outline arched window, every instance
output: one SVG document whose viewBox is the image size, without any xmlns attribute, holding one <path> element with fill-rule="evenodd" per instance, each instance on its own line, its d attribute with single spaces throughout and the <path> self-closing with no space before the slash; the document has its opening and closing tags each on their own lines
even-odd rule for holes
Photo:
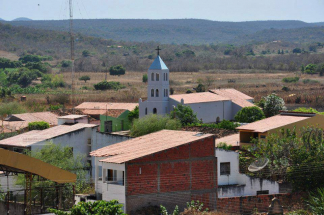
<svg viewBox="0 0 324 215">
<path fill-rule="evenodd" d="M 166 81 L 168 81 L 168 74 L 166 72 Z"/>
<path fill-rule="evenodd" d="M 155 108 L 153 108 L 153 114 L 157 114 L 157 109 Z"/>
<path fill-rule="evenodd" d="M 151 81 L 154 81 L 154 73 L 152 73 L 151 76 Z"/>
<path fill-rule="evenodd" d="M 147 115 L 147 108 L 145 108 L 145 115 Z"/>
<path fill-rule="evenodd" d="M 162 74 L 164 75 L 163 80 L 166 81 L 166 73 Z"/>
<path fill-rule="evenodd" d="M 156 73 L 156 81 L 159 81 L 159 75 L 160 74 Z"/>
<path fill-rule="evenodd" d="M 151 97 L 154 97 L 154 89 L 151 89 Z"/>
<path fill-rule="evenodd" d="M 168 89 L 166 89 L 166 97 L 168 97 Z"/>
<path fill-rule="evenodd" d="M 164 97 L 166 97 L 166 89 L 164 89 Z"/>
<path fill-rule="evenodd" d="M 156 97 L 159 97 L 159 91 L 160 90 L 156 89 Z"/>
</svg>

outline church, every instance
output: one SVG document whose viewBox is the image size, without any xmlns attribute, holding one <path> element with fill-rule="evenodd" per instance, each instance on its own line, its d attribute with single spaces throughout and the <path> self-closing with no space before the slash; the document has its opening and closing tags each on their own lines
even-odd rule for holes
<svg viewBox="0 0 324 215">
<path fill-rule="evenodd" d="M 253 102 L 253 98 L 234 89 L 218 89 L 210 90 L 207 92 L 184 94 L 170 95 L 169 79 L 170 77 L 168 68 L 159 55 L 159 47 L 158 50 L 158 54 L 154 61 L 149 68 L 148 73 L 147 100 L 143 101 L 139 98 L 139 114 L 140 118 L 150 114 L 157 114 L 164 115 L 168 114 L 179 104 L 190 106 L 197 115 L 198 119 L 205 123 L 216 123 L 225 120 L 234 120 L 236 113 L 244 107 L 249 107 L 254 106 Z"/>
</svg>

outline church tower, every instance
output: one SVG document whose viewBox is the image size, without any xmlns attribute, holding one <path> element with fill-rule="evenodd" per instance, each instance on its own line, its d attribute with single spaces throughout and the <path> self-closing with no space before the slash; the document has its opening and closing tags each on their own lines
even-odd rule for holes
<svg viewBox="0 0 324 215">
<path fill-rule="evenodd" d="M 164 115 L 169 112 L 168 108 L 169 94 L 169 70 L 159 55 L 159 51 L 161 50 L 158 45 L 157 49 L 157 56 L 154 61 L 151 65 L 148 70 L 147 100 L 143 102 L 141 98 L 139 101 L 139 105 L 140 117 L 150 114 L 157 114 Z"/>
</svg>

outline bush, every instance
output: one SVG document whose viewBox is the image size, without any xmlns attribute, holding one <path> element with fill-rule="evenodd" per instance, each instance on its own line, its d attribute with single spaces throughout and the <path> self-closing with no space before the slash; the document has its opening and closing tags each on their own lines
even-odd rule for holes
<svg viewBox="0 0 324 215">
<path fill-rule="evenodd" d="M 171 114 L 171 117 L 179 119 L 183 127 L 184 126 L 188 124 L 197 123 L 200 121 L 197 118 L 196 114 L 193 111 L 190 106 L 186 106 L 184 105 L 178 104 L 176 108 L 175 109 L 171 111 L 170 116 Z"/>
<path fill-rule="evenodd" d="M 322 187 L 320 188 L 318 188 L 316 192 L 311 192 L 309 196 L 308 200 L 306 200 L 306 204 L 309 208 L 311 210 L 312 214 L 324 214 L 324 188 Z"/>
<path fill-rule="evenodd" d="M 196 92 L 205 92 L 206 90 L 205 86 L 202 84 L 200 82 L 196 88 Z"/>
<path fill-rule="evenodd" d="M 61 63 L 61 67 L 66 68 L 72 66 L 72 62 L 68 60 L 63 60 Z"/>
<path fill-rule="evenodd" d="M 86 81 L 90 80 L 90 77 L 87 75 L 83 76 L 82 76 L 78 79 L 81 81 L 85 81 L 86 84 Z"/>
<path fill-rule="evenodd" d="M 319 81 L 310 79 L 304 79 L 303 82 L 305 84 L 316 84 L 321 83 Z"/>
<path fill-rule="evenodd" d="M 53 101 L 62 105 L 69 103 L 69 95 L 67 94 L 62 93 L 55 95 L 55 96 L 53 100 Z"/>
<path fill-rule="evenodd" d="M 287 78 L 283 78 L 282 81 L 286 83 L 295 83 L 299 81 L 299 77 L 285 77 Z"/>
<path fill-rule="evenodd" d="M 136 137 L 142 136 L 148 134 L 165 129 L 174 130 L 179 130 L 181 127 L 181 123 L 178 119 L 173 119 L 169 118 L 171 117 L 152 114 L 139 119 L 135 119 L 131 128 L 130 131 L 131 136 Z"/>
<path fill-rule="evenodd" d="M 19 61 L 11 61 L 8 59 L 4 58 L 0 58 L 0 69 L 11 68 L 18 68 L 22 66 L 22 63 Z"/>
<path fill-rule="evenodd" d="M 284 100 L 275 94 L 274 93 L 269 95 L 265 97 L 264 98 L 264 106 L 263 110 L 266 117 L 270 117 L 279 114 L 280 111 L 285 110 L 286 110 L 285 104 Z"/>
<path fill-rule="evenodd" d="M 236 129 L 239 125 L 239 123 L 233 122 L 227 120 L 223 120 L 223 121 L 217 124 L 207 124 L 201 123 L 203 124 L 197 123 L 189 124 L 186 126 L 192 127 L 196 126 L 201 127 L 206 127 L 218 129 L 237 130 Z"/>
<path fill-rule="evenodd" d="M 84 57 L 86 57 L 90 56 L 90 51 L 86 50 L 85 49 L 82 53 L 83 58 Z"/>
<path fill-rule="evenodd" d="M 128 114 L 128 120 L 131 122 L 133 122 L 134 119 L 138 119 L 139 117 L 139 108 L 137 105 L 134 110 L 130 111 Z"/>
<path fill-rule="evenodd" d="M 26 55 L 22 56 L 20 59 L 19 57 L 19 61 L 22 61 L 23 63 L 34 62 L 39 62 L 49 60 L 49 61 L 53 60 L 53 57 L 49 56 L 32 55 L 31 55 Z"/>
<path fill-rule="evenodd" d="M 64 87 L 65 85 L 64 79 L 62 74 L 58 74 L 56 75 L 43 75 L 42 80 L 41 79 L 43 86 L 44 87 L 53 88 Z"/>
<path fill-rule="evenodd" d="M 32 122 L 28 123 L 28 129 L 29 131 L 34 130 L 42 130 L 46 129 L 50 127 L 49 123 L 43 121 L 39 121 L 37 122 Z"/>
<path fill-rule="evenodd" d="M 119 83 L 121 82 L 117 82 L 111 81 L 112 82 L 103 81 L 101 82 L 100 82 L 94 85 L 95 90 L 109 90 L 114 89 L 112 90 L 117 90 L 125 88 L 125 86 L 121 84 Z"/>
<path fill-rule="evenodd" d="M 293 53 L 301 53 L 303 51 L 299 48 L 295 48 L 294 50 L 293 48 Z"/>
<path fill-rule="evenodd" d="M 251 123 L 265 118 L 265 116 L 262 110 L 258 107 L 253 106 L 255 107 L 245 107 L 240 110 L 235 116 L 235 120 L 238 122 L 245 123 Z"/>
<path fill-rule="evenodd" d="M 314 64 L 308 64 L 305 68 L 305 69 L 304 73 L 309 74 L 315 74 L 316 72 L 316 67 L 318 67 Z"/>
<path fill-rule="evenodd" d="M 46 73 L 50 71 L 50 65 L 48 63 L 36 62 L 29 62 L 25 64 L 25 67 L 31 70 L 38 70 L 42 73 Z"/>
<path fill-rule="evenodd" d="M 125 68 L 121 65 L 116 65 L 118 66 L 114 66 L 110 67 L 109 71 L 110 73 L 110 75 L 119 75 L 117 76 L 121 75 L 124 75 L 125 73 Z"/>
<path fill-rule="evenodd" d="M 144 74 L 142 78 L 142 81 L 145 83 L 147 83 L 148 79 L 148 75 L 146 74 Z"/>
<path fill-rule="evenodd" d="M 290 88 L 285 86 L 281 88 L 283 89 L 282 90 L 286 92 L 290 91 Z"/>
</svg>

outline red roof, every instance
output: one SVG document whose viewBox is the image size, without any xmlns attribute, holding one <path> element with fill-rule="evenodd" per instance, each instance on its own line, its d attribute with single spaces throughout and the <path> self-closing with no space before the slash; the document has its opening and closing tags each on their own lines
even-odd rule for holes
<svg viewBox="0 0 324 215">
<path fill-rule="evenodd" d="M 217 147 L 219 143 L 226 143 L 228 145 L 234 146 L 238 146 L 240 142 L 239 133 L 230 135 L 220 138 L 216 139 L 215 144 L 216 148 Z"/>
<path fill-rule="evenodd" d="M 109 157 L 107 158 L 103 158 L 100 162 L 115 163 L 123 163 L 139 158 L 159 152 L 182 145 L 210 137 L 215 136 L 211 134 L 204 134 L 196 132 L 179 131 L 171 130 L 163 130 L 157 132 L 146 135 L 115 144 L 99 149 L 90 153 L 91 156 L 100 157 Z"/>
<path fill-rule="evenodd" d="M 137 105 L 138 107 L 138 103 L 119 103 L 101 102 L 85 102 L 74 108 L 83 110 L 87 109 L 100 110 L 119 109 L 128 110 L 130 111 L 134 110 Z"/>
<path fill-rule="evenodd" d="M 180 103 L 182 98 L 184 100 L 184 104 L 200 103 L 209 102 L 213 102 L 231 100 L 222 96 L 217 95 L 213 93 L 207 92 L 204 92 L 200 93 L 196 93 L 184 94 L 170 95 L 169 97 L 174 100 Z"/>
<path fill-rule="evenodd" d="M 238 105 L 243 108 L 244 107 L 250 107 L 255 106 L 254 104 L 246 100 L 253 100 L 253 98 L 237 90 L 233 89 L 215 89 L 209 91 L 211 92 L 221 96 L 228 98 L 234 103 Z"/>
</svg>

